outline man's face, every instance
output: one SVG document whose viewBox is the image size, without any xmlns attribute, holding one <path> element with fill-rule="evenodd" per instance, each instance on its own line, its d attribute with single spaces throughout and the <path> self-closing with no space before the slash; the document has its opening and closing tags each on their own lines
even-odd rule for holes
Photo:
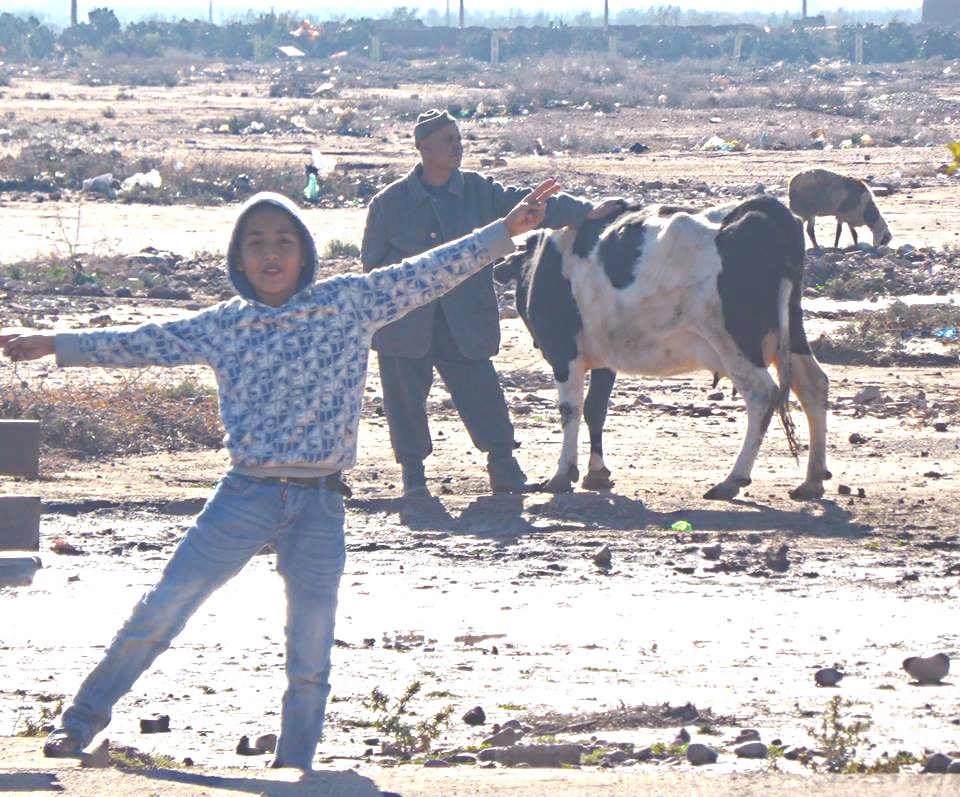
<svg viewBox="0 0 960 797">
<path fill-rule="evenodd" d="M 460 132 L 457 124 L 451 122 L 436 130 L 421 141 L 418 148 L 420 152 L 424 168 L 433 171 L 454 171 L 461 166 L 463 151 Z"/>
<path fill-rule="evenodd" d="M 303 260 L 303 245 L 296 222 L 286 211 L 270 206 L 263 206 L 252 211 L 245 220 L 240 240 L 240 260 L 238 267 L 247 277 L 260 300 L 269 305 L 276 307 L 282 304 L 296 292 Z"/>
</svg>

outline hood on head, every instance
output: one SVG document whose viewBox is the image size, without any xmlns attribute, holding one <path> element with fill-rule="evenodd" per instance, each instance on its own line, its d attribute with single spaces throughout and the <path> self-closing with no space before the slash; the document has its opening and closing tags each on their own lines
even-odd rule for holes
<svg viewBox="0 0 960 797">
<path fill-rule="evenodd" d="M 264 205 L 275 207 L 287 212 L 293 219 L 300 235 L 303 251 L 303 262 L 297 292 L 301 291 L 314 281 L 318 256 L 314 240 L 301 217 L 297 206 L 285 196 L 271 192 L 259 192 L 250 198 L 241 208 L 234 225 L 227 252 L 227 267 L 229 280 L 239 295 L 249 300 L 259 301 L 255 291 L 245 274 L 237 268 L 240 260 L 240 236 L 245 220 L 254 209 Z"/>
</svg>

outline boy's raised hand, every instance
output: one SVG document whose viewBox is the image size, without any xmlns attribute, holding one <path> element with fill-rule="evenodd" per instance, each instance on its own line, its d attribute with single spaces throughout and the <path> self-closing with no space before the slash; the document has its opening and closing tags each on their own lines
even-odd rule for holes
<svg viewBox="0 0 960 797">
<path fill-rule="evenodd" d="M 54 335 L 51 333 L 0 335 L 0 347 L 8 358 L 16 362 L 37 359 L 41 357 L 54 354 Z"/>
<path fill-rule="evenodd" d="M 533 230 L 542 223 L 546 212 L 546 200 L 561 190 L 559 182 L 554 178 L 549 178 L 536 187 L 507 214 L 504 218 L 510 236 L 514 237 Z"/>
</svg>

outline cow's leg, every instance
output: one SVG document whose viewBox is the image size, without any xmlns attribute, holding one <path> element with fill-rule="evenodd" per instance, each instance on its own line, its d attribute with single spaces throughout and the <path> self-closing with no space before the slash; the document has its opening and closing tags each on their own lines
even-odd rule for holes
<svg viewBox="0 0 960 797">
<path fill-rule="evenodd" d="M 811 217 L 811 218 L 807 220 L 806 229 L 815 250 L 819 250 L 820 248 L 817 242 L 815 235 L 815 217 Z"/>
<path fill-rule="evenodd" d="M 730 500 L 738 494 L 740 488 L 750 484 L 753 465 L 769 423 L 776 409 L 780 394 L 779 389 L 768 371 L 738 357 L 735 366 L 729 370 L 734 384 L 744 397 L 747 408 L 748 422 L 746 435 L 740 452 L 729 475 L 705 494 L 704 498 L 712 500 Z"/>
<path fill-rule="evenodd" d="M 562 448 L 556 473 L 544 486 L 545 490 L 551 492 L 570 492 L 574 483 L 580 478 L 577 463 L 577 450 L 579 427 L 583 410 L 583 395 L 585 368 L 578 362 L 573 362 L 565 372 L 558 372 L 555 368 L 555 378 L 558 391 L 560 417 L 563 436 Z"/>
<path fill-rule="evenodd" d="M 804 482 L 790 493 L 791 498 L 802 500 L 820 498 L 824 492 L 823 481 L 832 477 L 826 466 L 826 450 L 827 404 L 829 381 L 819 364 L 813 356 L 793 353 L 792 357 L 793 389 L 799 400 L 807 419 L 810 438 L 806 477 Z"/>
<path fill-rule="evenodd" d="M 604 465 L 602 447 L 602 432 L 607 412 L 609 399 L 617 373 L 609 369 L 592 369 L 589 387 L 584 405 L 584 413 L 590 436 L 590 455 L 587 474 L 583 480 L 582 485 L 585 489 L 596 490 L 612 490 L 613 484 L 610 478 L 610 472 Z"/>
</svg>

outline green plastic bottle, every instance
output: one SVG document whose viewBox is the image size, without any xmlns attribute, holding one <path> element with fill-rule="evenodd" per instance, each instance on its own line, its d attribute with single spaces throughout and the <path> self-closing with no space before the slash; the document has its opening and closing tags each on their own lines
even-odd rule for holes
<svg viewBox="0 0 960 797">
<path fill-rule="evenodd" d="M 306 199 L 311 202 L 317 201 L 319 197 L 319 187 L 316 174 L 310 173 L 308 177 L 308 182 L 303 192 Z"/>
</svg>

